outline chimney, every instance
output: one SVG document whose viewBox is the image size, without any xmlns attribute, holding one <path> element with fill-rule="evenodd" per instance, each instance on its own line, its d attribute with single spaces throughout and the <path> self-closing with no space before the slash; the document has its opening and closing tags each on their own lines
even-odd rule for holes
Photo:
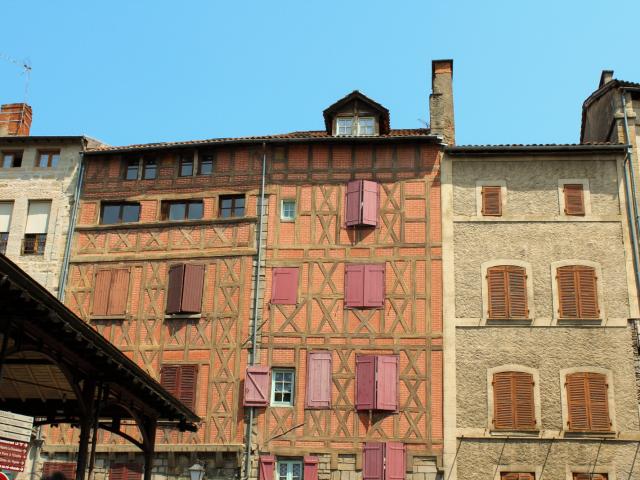
<svg viewBox="0 0 640 480">
<path fill-rule="evenodd" d="M 453 69 L 453 60 L 449 59 L 432 61 L 432 92 L 429 98 L 430 114 L 430 125 L 431 133 L 441 135 L 446 143 L 450 145 L 455 144 L 455 132 L 452 81 Z"/>
<path fill-rule="evenodd" d="M 602 87 L 606 84 L 613 80 L 613 76 L 614 72 L 613 70 L 603 70 L 601 74 L 599 85 L 598 89 Z"/>
<path fill-rule="evenodd" d="M 32 107 L 24 103 L 16 103 L 12 104 L 5 104 L 0 107 L 0 136 L 28 136 L 30 133 L 30 129 L 32 121 Z"/>
</svg>

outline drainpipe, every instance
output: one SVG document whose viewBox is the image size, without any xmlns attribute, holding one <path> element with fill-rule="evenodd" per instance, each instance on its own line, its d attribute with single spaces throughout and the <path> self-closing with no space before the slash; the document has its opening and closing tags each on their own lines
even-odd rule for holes
<svg viewBox="0 0 640 480">
<path fill-rule="evenodd" d="M 259 218 L 257 238 L 257 262 L 255 270 L 253 312 L 253 318 L 251 334 L 251 351 L 249 357 L 249 365 L 254 365 L 257 357 L 256 352 L 257 348 L 256 344 L 259 302 L 259 296 L 260 278 L 262 258 L 262 235 L 264 220 L 265 187 L 266 167 L 266 143 L 263 141 L 262 148 L 263 153 L 262 164 L 262 170 L 259 209 Z M 250 474 L 251 451 L 252 441 L 252 426 L 254 418 L 255 407 L 250 407 L 246 435 L 245 474 L 245 478 L 249 480 Z"/>
</svg>

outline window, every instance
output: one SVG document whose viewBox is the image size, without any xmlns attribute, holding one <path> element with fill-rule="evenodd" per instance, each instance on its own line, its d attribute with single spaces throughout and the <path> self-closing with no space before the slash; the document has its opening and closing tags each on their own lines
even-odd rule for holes
<svg viewBox="0 0 640 480">
<path fill-rule="evenodd" d="M 92 315 L 99 316 L 120 316 L 125 315 L 127 305 L 129 281 L 130 273 L 128 269 L 111 269 L 109 270 L 98 270 L 96 274 L 94 291 L 93 296 Z"/>
<path fill-rule="evenodd" d="M 359 117 L 358 120 L 358 135 L 363 136 L 374 135 L 375 121 L 373 117 Z"/>
<path fill-rule="evenodd" d="M 345 306 L 353 308 L 368 307 L 378 308 L 384 306 L 385 296 L 385 264 L 345 264 L 345 293 L 344 298 Z"/>
<path fill-rule="evenodd" d="M 347 183 L 346 206 L 346 215 L 345 222 L 346 226 L 377 226 L 379 195 L 379 188 L 376 182 L 364 180 L 356 180 Z"/>
<path fill-rule="evenodd" d="M 330 351 L 309 351 L 307 357 L 307 374 L 306 391 L 305 408 L 312 409 L 326 409 L 331 408 L 332 367 L 332 356 Z"/>
<path fill-rule="evenodd" d="M 387 442 L 383 443 L 377 442 L 365 442 L 363 448 L 363 474 L 362 476 L 363 480 L 404 480 L 406 468 L 406 459 L 405 444 L 398 442 Z"/>
<path fill-rule="evenodd" d="M 336 124 L 336 132 L 338 136 L 350 136 L 354 135 L 359 136 L 368 136 L 375 135 L 375 117 L 363 117 L 343 116 L 341 117 L 337 117 Z"/>
<path fill-rule="evenodd" d="M 240 217 L 244 216 L 245 212 L 245 195 L 224 195 L 219 197 L 219 210 L 221 218 Z"/>
<path fill-rule="evenodd" d="M 194 165 L 193 154 L 188 153 L 179 155 L 179 176 L 182 177 L 188 176 L 192 176 L 194 171 Z"/>
<path fill-rule="evenodd" d="M 166 220 L 178 221 L 187 220 L 195 220 L 203 218 L 203 200 L 186 200 L 184 201 L 162 201 L 162 218 Z"/>
<path fill-rule="evenodd" d="M 109 469 L 109 480 L 142 480 L 142 465 L 134 463 L 112 463 Z"/>
<path fill-rule="evenodd" d="M 572 479 L 575 480 L 608 480 L 608 474 L 604 473 L 573 473 Z"/>
<path fill-rule="evenodd" d="M 281 460 L 279 459 L 277 463 L 277 480 L 302 480 L 302 462 L 298 461 L 288 460 Z"/>
<path fill-rule="evenodd" d="M 527 277 L 525 268 L 517 266 L 508 265 L 489 267 L 486 276 L 488 291 L 488 319 L 527 319 L 529 314 L 527 306 Z"/>
<path fill-rule="evenodd" d="M 51 205 L 51 201 L 48 200 L 44 201 L 29 201 L 26 228 L 22 248 L 22 255 L 43 255 L 46 241 L 46 236 Z"/>
<path fill-rule="evenodd" d="M 354 117 L 338 117 L 337 120 L 337 135 L 341 136 L 342 135 L 353 135 Z"/>
<path fill-rule="evenodd" d="M 489 216 L 502 216 L 502 196 L 501 194 L 502 186 L 482 186 L 481 194 L 482 196 L 482 215 Z"/>
<path fill-rule="evenodd" d="M 254 365 L 252 366 L 247 366 L 244 384 L 244 389 L 243 406 L 262 407 L 267 406 L 270 398 L 269 393 L 269 389 L 270 385 L 269 381 L 270 377 L 270 370 L 268 366 Z"/>
<path fill-rule="evenodd" d="M 140 159 L 136 157 L 137 158 L 130 158 L 126 160 L 125 180 L 137 180 L 139 172 L 140 166 Z"/>
<path fill-rule="evenodd" d="M 154 159 L 143 159 L 143 168 L 142 179 L 155 179 L 157 176 L 157 161 Z"/>
<path fill-rule="evenodd" d="M 298 267 L 277 267 L 272 269 L 272 281 L 271 304 L 284 304 L 293 305 L 297 304 L 298 276 Z"/>
<path fill-rule="evenodd" d="M 204 276 L 204 265 L 182 264 L 170 266 L 168 274 L 169 280 L 168 279 L 166 314 L 192 313 L 201 313 Z"/>
<path fill-rule="evenodd" d="M 292 369 L 274 369 L 272 373 L 271 404 L 273 406 L 292 406 L 293 404 L 295 371 Z"/>
<path fill-rule="evenodd" d="M 11 225 L 11 221 L 13 205 L 13 202 L 0 202 L 0 253 L 5 254 L 8 241 L 10 225 Z"/>
<path fill-rule="evenodd" d="M 118 203 L 103 203 L 101 206 L 101 213 L 100 224 L 115 224 L 133 222 L 138 222 L 140 214 L 140 204 L 136 203 L 131 203 L 122 202 Z"/>
<path fill-rule="evenodd" d="M 525 372 L 511 371 L 494 373 L 492 382 L 494 402 L 493 427 L 498 430 L 502 429 L 511 430 L 532 430 L 536 428 L 536 419 L 534 395 L 534 384 L 533 375 Z"/>
<path fill-rule="evenodd" d="M 607 432 L 611 430 L 611 422 L 609 414 L 607 377 L 605 374 L 589 372 L 579 372 L 566 375 L 565 382 L 568 415 L 567 424 L 569 431 L 595 432 Z"/>
<path fill-rule="evenodd" d="M 21 166 L 22 162 L 22 151 L 13 151 L 11 152 L 2 152 L 2 168 L 17 168 Z"/>
<path fill-rule="evenodd" d="M 581 216 L 585 216 L 584 189 L 583 184 L 563 184 L 564 204 L 564 212 L 566 215 Z"/>
<path fill-rule="evenodd" d="M 60 153 L 59 149 L 54 151 L 38 151 L 38 162 L 37 166 L 41 168 L 56 168 L 60 158 Z"/>
<path fill-rule="evenodd" d="M 42 478 L 59 478 L 57 477 L 52 477 L 57 473 L 61 474 L 64 480 L 75 480 L 76 476 L 76 462 L 43 462 Z"/>
<path fill-rule="evenodd" d="M 292 221 L 295 219 L 296 211 L 296 204 L 295 200 L 283 200 L 281 204 L 281 220 L 288 221 Z"/>
<path fill-rule="evenodd" d="M 195 406 L 195 400 L 197 379 L 198 369 L 197 365 L 164 365 L 161 370 L 161 385 L 175 397 L 181 401 L 186 406 L 192 410 Z"/>
<path fill-rule="evenodd" d="M 377 410 L 396 411 L 398 408 L 398 400 L 397 387 L 399 379 L 398 364 L 398 357 L 394 355 L 356 355 L 356 410 Z"/>
<path fill-rule="evenodd" d="M 500 477 L 501 480 L 535 480 L 535 473 L 528 473 L 506 472 L 501 472 Z"/>
<path fill-rule="evenodd" d="M 199 156 L 198 173 L 200 175 L 212 175 L 213 171 L 214 161 L 214 155 L 211 153 L 204 153 Z"/>
<path fill-rule="evenodd" d="M 557 268 L 556 274 L 559 311 L 559 318 L 564 319 L 600 319 L 600 313 L 598 302 L 597 282 L 596 271 L 594 267 L 579 265 L 570 265 Z"/>
</svg>

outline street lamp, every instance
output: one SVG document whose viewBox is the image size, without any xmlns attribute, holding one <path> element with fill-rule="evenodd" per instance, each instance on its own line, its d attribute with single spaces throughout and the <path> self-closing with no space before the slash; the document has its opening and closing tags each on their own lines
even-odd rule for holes
<svg viewBox="0 0 640 480">
<path fill-rule="evenodd" d="M 205 469 L 201 464 L 197 463 L 196 463 L 190 467 L 189 468 L 190 480 L 203 480 L 204 475 L 205 473 Z"/>
</svg>

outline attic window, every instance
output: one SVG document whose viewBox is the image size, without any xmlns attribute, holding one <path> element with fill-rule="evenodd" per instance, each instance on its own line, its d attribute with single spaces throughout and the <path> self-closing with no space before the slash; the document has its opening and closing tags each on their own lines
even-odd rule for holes
<svg viewBox="0 0 640 480">
<path fill-rule="evenodd" d="M 337 135 L 341 136 L 342 135 L 353 135 L 353 126 L 354 128 L 353 121 L 353 117 L 343 117 L 337 119 Z"/>
<path fill-rule="evenodd" d="M 337 118 L 336 127 L 336 132 L 337 136 L 370 136 L 375 135 L 375 117 L 363 117 L 343 116 Z"/>
</svg>

